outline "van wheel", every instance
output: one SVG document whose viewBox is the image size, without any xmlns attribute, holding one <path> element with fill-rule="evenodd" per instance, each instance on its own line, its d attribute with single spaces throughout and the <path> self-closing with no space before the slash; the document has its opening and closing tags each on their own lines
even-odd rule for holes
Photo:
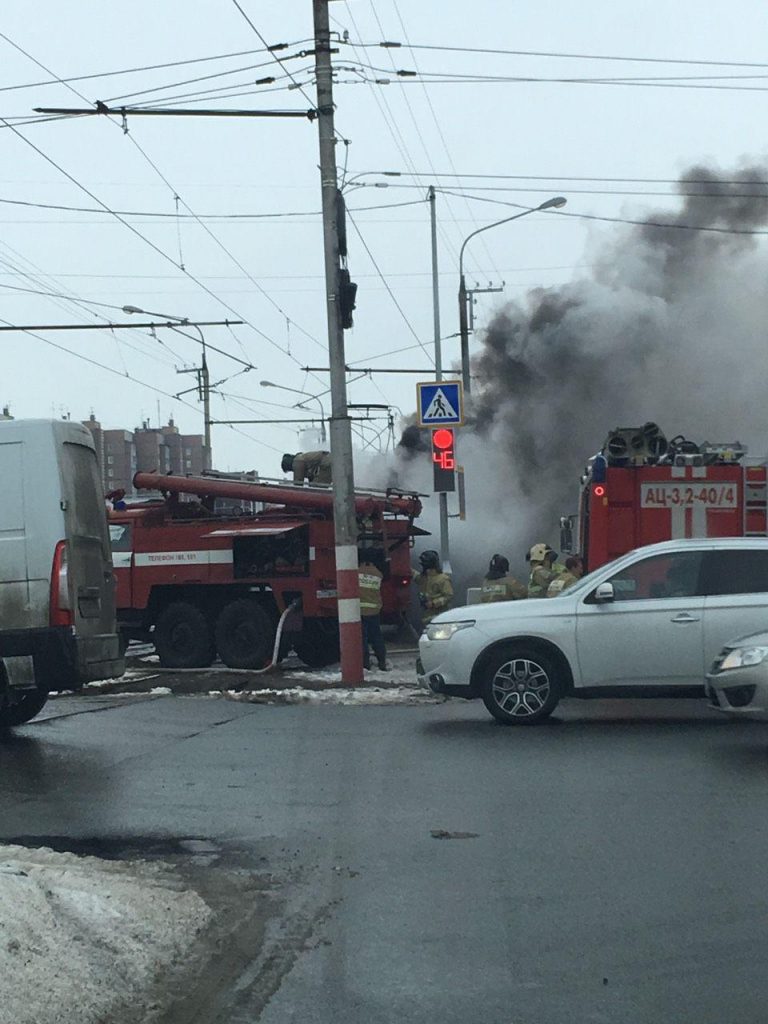
<svg viewBox="0 0 768 1024">
<path fill-rule="evenodd" d="M 24 724 L 34 718 L 44 707 L 48 698 L 48 688 L 38 686 L 37 690 L 24 691 L 15 700 L 11 695 L 9 704 L 0 701 L 0 730 Z"/>
<path fill-rule="evenodd" d="M 481 684 L 481 695 L 486 708 L 497 721 L 509 725 L 533 725 L 549 716 L 560 701 L 561 690 L 555 666 L 551 659 L 533 648 L 516 647 L 497 651 L 485 664 Z"/>
<path fill-rule="evenodd" d="M 209 624 L 203 611 L 195 605 L 188 602 L 179 601 L 168 604 L 158 615 L 153 636 L 155 648 L 159 656 L 161 665 L 168 668 L 190 668 L 210 666 L 215 656 L 215 648 Z"/>
<path fill-rule="evenodd" d="M 262 668 L 271 661 L 273 651 L 275 634 L 275 625 L 263 607 L 254 600 L 244 598 L 233 601 L 224 607 L 217 620 L 215 630 L 216 645 L 222 661 L 230 668 L 251 669 Z"/>
</svg>

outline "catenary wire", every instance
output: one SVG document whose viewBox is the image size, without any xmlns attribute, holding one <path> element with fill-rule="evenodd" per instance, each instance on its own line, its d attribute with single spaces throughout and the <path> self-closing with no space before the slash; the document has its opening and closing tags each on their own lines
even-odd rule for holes
<svg viewBox="0 0 768 1024">
<path fill-rule="evenodd" d="M 376 270 L 389 295 L 413 337 L 423 350 L 432 363 L 434 359 L 419 337 L 399 303 L 363 236 L 354 218 L 348 214 L 348 218 L 363 246 L 372 264 Z"/>
<path fill-rule="evenodd" d="M 178 264 L 162 250 L 122 218 L 119 214 L 115 214 L 118 220 L 127 226 L 131 231 L 145 242 L 166 260 L 170 262 L 212 297 L 236 315 L 238 319 L 242 319 L 267 342 L 285 354 L 285 349 L 245 317 L 239 313 L 187 270 Z M 101 206 L 108 210 L 108 206 L 56 163 L 22 134 L 11 126 L 16 135 L 28 144 L 69 179 Z M 174 188 L 159 168 L 133 136 L 129 133 L 128 138 L 169 189 L 172 195 L 178 195 L 178 191 Z M 266 295 L 265 291 L 204 223 L 198 222 L 209 235 L 248 277 L 260 291 Z M 30 54 L 22 50 L 25 56 L 48 73 L 54 75 L 52 71 Z M 86 98 L 73 86 L 65 86 L 76 95 L 87 102 Z M 183 199 L 182 201 L 186 209 L 195 217 L 195 213 Z M 286 353 L 296 362 L 300 364 L 290 353 Z M 11 43 L 18 49 L 17 44 Z M 266 41 L 262 40 L 266 48 Z"/>
<path fill-rule="evenodd" d="M 480 47 L 471 47 L 431 44 L 394 44 L 396 48 L 415 50 L 473 53 L 488 55 L 502 55 L 609 61 L 711 66 L 768 68 L 768 62 L 721 61 L 708 59 L 691 59 L 576 53 L 572 52 L 520 50 Z M 365 43 L 359 42 L 355 44 L 362 48 L 390 48 L 393 43 L 381 42 Z"/>
<path fill-rule="evenodd" d="M 259 53 L 270 52 L 268 47 L 264 49 L 250 49 L 228 53 L 135 67 L 76 76 L 60 77 L 55 76 L 48 80 L 0 87 L 0 92 L 15 91 L 51 85 L 99 79 L 189 65 L 254 55 Z M 26 51 L 7 36 L 0 33 L 0 38 L 4 39 L 12 46 L 24 55 L 34 60 Z M 286 48 L 291 48 L 313 40 L 307 38 L 280 45 Z"/>
<path fill-rule="evenodd" d="M 727 228 L 714 226 L 681 224 L 677 222 L 665 222 L 571 212 L 560 210 L 547 211 L 547 215 L 566 218 L 625 224 L 635 226 L 664 229 L 674 229 L 706 232 L 731 235 L 768 236 L 768 230 Z M 483 196 L 469 196 L 475 200 L 518 209 L 535 211 L 537 209 L 506 201 L 493 199 Z M 441 189 L 444 194 L 462 197 L 469 193 L 462 193 Z M 768 198 L 763 195 L 759 198 Z"/>
</svg>

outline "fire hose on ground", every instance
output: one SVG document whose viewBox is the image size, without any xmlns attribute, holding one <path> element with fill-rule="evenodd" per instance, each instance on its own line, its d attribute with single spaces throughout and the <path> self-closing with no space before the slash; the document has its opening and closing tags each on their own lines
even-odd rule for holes
<svg viewBox="0 0 768 1024">
<path fill-rule="evenodd" d="M 259 675 L 264 674 L 276 667 L 279 659 L 279 652 L 284 624 L 288 616 L 300 606 L 300 599 L 296 597 L 285 609 L 282 613 L 278 622 L 271 660 L 268 664 L 260 669 L 254 669 L 249 672 L 250 675 Z M 243 683 L 232 688 L 234 689 L 241 689 L 248 684 L 245 680 Z"/>
</svg>

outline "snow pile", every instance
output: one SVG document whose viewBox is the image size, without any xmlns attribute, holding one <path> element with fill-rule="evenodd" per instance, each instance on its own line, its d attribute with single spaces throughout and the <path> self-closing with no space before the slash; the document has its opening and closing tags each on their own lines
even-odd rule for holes
<svg viewBox="0 0 768 1024">
<path fill-rule="evenodd" d="M 197 893 L 189 890 L 167 866 L 144 863 L 122 863 L 13 846 L 0 846 L 0 1024 L 89 1024 L 122 1020 L 119 1010 L 130 1004 L 130 1012 L 125 1019 L 144 1020 L 149 1010 L 146 992 L 165 970 L 181 962 L 212 913 Z"/>
<path fill-rule="evenodd" d="M 408 705 L 441 702 L 445 699 L 420 687 L 412 686 L 408 687 L 395 685 L 384 688 L 365 686 L 350 688 L 328 687 L 320 689 L 308 689 L 301 687 L 282 689 L 265 689 L 250 691 L 227 691 L 222 695 L 230 700 L 253 703 L 284 704 L 332 704 L 362 706 Z"/>
</svg>

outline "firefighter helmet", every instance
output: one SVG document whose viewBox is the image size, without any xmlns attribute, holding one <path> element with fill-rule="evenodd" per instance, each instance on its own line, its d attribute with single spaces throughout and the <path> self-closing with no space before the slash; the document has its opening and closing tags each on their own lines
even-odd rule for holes
<svg viewBox="0 0 768 1024">
<path fill-rule="evenodd" d="M 422 570 L 426 572 L 429 569 L 440 569 L 440 557 L 438 552 L 434 550 L 427 550 L 420 553 L 419 560 Z"/>
<path fill-rule="evenodd" d="M 509 562 L 507 558 L 499 554 L 495 554 L 490 561 L 489 566 L 489 572 L 498 573 L 504 575 L 509 572 Z"/>
<path fill-rule="evenodd" d="M 532 546 L 526 557 L 532 563 L 542 563 L 549 558 L 554 562 L 557 558 L 557 554 L 550 546 L 545 543 L 537 543 Z"/>
<path fill-rule="evenodd" d="M 286 473 L 292 471 L 293 467 L 294 460 L 296 456 L 294 454 L 286 453 L 282 456 L 281 467 L 282 471 Z"/>
</svg>

